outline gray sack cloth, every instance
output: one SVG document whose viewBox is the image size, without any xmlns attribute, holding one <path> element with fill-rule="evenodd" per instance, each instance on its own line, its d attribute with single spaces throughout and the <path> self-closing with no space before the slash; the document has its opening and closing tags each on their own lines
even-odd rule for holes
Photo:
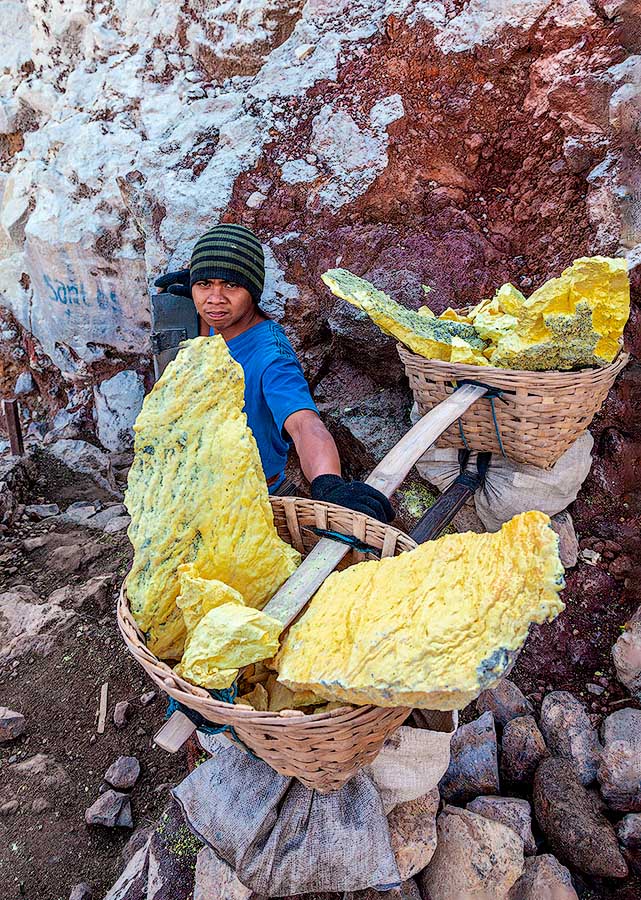
<svg viewBox="0 0 641 900">
<path fill-rule="evenodd" d="M 262 896 L 277 897 L 314 892 L 355 891 L 377 886 L 386 888 L 398 885 L 401 879 L 390 841 L 389 828 L 378 789 L 370 776 L 361 770 L 340 790 L 325 795 L 307 789 L 296 779 L 280 775 L 262 760 L 253 758 L 221 735 L 213 738 L 200 738 L 213 757 L 197 767 L 172 793 L 182 808 L 188 825 L 215 853 L 232 867 L 243 885 Z"/>
</svg>

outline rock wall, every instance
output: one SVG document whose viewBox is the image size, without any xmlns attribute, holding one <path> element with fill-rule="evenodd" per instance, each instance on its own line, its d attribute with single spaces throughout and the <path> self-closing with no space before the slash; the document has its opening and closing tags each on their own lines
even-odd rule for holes
<svg viewBox="0 0 641 900">
<path fill-rule="evenodd" d="M 369 464 L 403 429 L 408 397 L 393 343 L 325 289 L 318 275 L 340 262 L 414 307 L 421 304 L 426 283 L 434 309 L 475 301 L 508 279 L 527 292 L 583 254 L 628 254 L 634 266 L 641 252 L 641 173 L 634 167 L 641 102 L 641 30 L 633 1 L 590 0 L 253 0 L 175 3 L 159 0 L 1 0 L 5 28 L 0 50 L 0 300 L 21 327 L 19 342 L 37 376 L 43 353 L 61 376 L 35 379 L 48 396 L 49 417 L 62 405 L 87 427 L 97 384 L 123 370 L 149 378 L 149 285 L 158 272 L 185 264 L 196 236 L 217 221 L 239 221 L 255 229 L 266 246 L 269 271 L 265 306 L 287 325 L 323 408 L 355 466 Z M 635 306 L 627 343 L 640 350 L 639 311 Z"/>
</svg>

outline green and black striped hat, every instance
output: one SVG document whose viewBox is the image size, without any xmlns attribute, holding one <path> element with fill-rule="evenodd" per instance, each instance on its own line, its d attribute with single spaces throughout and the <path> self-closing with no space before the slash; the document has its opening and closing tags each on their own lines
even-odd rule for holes
<svg viewBox="0 0 641 900">
<path fill-rule="evenodd" d="M 217 278 L 232 281 L 248 290 L 255 302 L 259 303 L 264 285 L 265 274 L 263 249 L 258 239 L 251 230 L 243 226 L 234 224 L 222 224 L 214 227 L 199 238 L 192 253 L 190 267 L 190 283 L 192 287 L 196 281 Z"/>
</svg>

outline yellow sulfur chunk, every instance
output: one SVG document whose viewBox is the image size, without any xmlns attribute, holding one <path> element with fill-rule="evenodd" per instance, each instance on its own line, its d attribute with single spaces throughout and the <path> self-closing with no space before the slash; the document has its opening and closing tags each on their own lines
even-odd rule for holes
<svg viewBox="0 0 641 900">
<path fill-rule="evenodd" d="M 243 413 L 244 381 L 241 367 L 232 359 L 221 336 L 195 338 L 185 343 L 145 400 L 135 425 L 135 454 L 125 500 L 132 521 L 128 533 L 136 555 L 126 584 L 132 612 L 141 630 L 146 633 L 148 649 L 161 658 L 180 659 L 186 634 L 183 617 L 175 602 L 180 590 L 179 566 L 190 563 L 195 576 L 224 583 L 240 593 L 249 607 L 262 607 L 300 563 L 300 555 L 277 536 L 257 446 Z"/>
<path fill-rule="evenodd" d="M 261 684 L 256 684 L 252 691 L 239 697 L 236 703 L 244 705 L 248 704 L 258 711 L 267 711 L 269 706 L 269 696 L 265 687 Z"/>
<path fill-rule="evenodd" d="M 394 557 L 364 562 L 332 574 L 319 589 L 305 615 L 290 629 L 277 658 L 279 680 L 294 690 L 310 689 L 327 699 L 390 707 L 400 706 L 447 710 L 464 707 L 484 689 L 496 684 L 525 640 L 530 623 L 553 619 L 564 608 L 558 594 L 563 586 L 563 571 L 558 554 L 558 540 L 546 515 L 537 511 L 517 515 L 496 534 L 451 534 Z"/>
<path fill-rule="evenodd" d="M 467 342 L 455 337 L 452 341 L 450 359 L 451 363 L 458 363 L 485 366 L 489 365 L 488 360 L 484 357 L 483 352 L 470 346 Z"/>
<path fill-rule="evenodd" d="M 622 335 L 630 311 L 630 291 L 625 258 L 596 257 L 578 259 L 557 278 L 549 280 L 526 299 L 511 285 L 503 286 L 496 296 L 501 314 L 495 320 L 495 334 L 490 327 L 487 314 L 470 314 L 479 333 L 494 343 L 496 348 L 489 358 L 492 366 L 531 370 L 568 369 L 608 364 L 614 360 L 622 346 Z"/>
<path fill-rule="evenodd" d="M 278 712 L 284 709 L 296 709 L 324 703 L 324 699 L 315 694 L 313 691 L 304 691 L 296 692 L 277 681 L 276 676 L 272 675 L 269 679 L 266 686 L 269 697 L 269 711 Z"/>
<path fill-rule="evenodd" d="M 211 610 L 226 603 L 233 603 L 245 605 L 243 597 L 237 591 L 220 581 L 200 578 L 194 575 L 194 567 L 189 563 L 178 568 L 180 583 L 180 593 L 176 599 L 176 603 L 182 613 L 186 630 L 189 635 L 195 628 L 202 617 Z"/>
<path fill-rule="evenodd" d="M 463 323 L 470 324 L 470 320 L 468 316 L 464 316 L 452 308 L 448 307 L 445 311 L 438 316 L 438 319 L 442 321 L 451 321 Z"/>
<path fill-rule="evenodd" d="M 229 688 L 238 674 L 238 669 L 259 659 L 270 656 L 277 651 L 282 624 L 259 610 L 232 603 L 228 603 L 211 610 L 203 616 L 188 640 L 180 663 L 175 668 L 176 673 L 194 683 L 210 689 Z"/>
<path fill-rule="evenodd" d="M 430 318 L 435 318 L 434 312 L 427 306 L 422 306 L 417 310 L 417 314 L 423 316 Z"/>
<path fill-rule="evenodd" d="M 405 308 L 364 280 L 343 269 L 334 269 L 322 274 L 322 279 L 334 294 L 362 310 L 386 333 L 395 337 L 415 352 L 429 358 L 449 360 L 453 338 L 458 337 L 466 341 L 473 347 L 483 351 L 486 343 L 480 339 L 472 326 L 460 321 L 449 321 Z"/>
</svg>

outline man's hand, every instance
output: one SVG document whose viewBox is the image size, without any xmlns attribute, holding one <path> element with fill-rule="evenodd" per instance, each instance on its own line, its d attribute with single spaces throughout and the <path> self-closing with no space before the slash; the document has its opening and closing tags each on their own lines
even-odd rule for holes
<svg viewBox="0 0 641 900">
<path fill-rule="evenodd" d="M 190 269 L 183 269 L 176 271 L 167 273 L 159 277 L 155 280 L 154 285 L 161 290 L 175 295 L 193 299 L 190 284 Z"/>
<path fill-rule="evenodd" d="M 337 504 L 363 513 L 386 523 L 391 522 L 396 515 L 387 497 L 379 491 L 369 485 L 359 481 L 346 482 L 343 478 L 337 475 L 326 474 L 316 477 L 311 484 L 311 493 L 313 499 Z"/>
</svg>

